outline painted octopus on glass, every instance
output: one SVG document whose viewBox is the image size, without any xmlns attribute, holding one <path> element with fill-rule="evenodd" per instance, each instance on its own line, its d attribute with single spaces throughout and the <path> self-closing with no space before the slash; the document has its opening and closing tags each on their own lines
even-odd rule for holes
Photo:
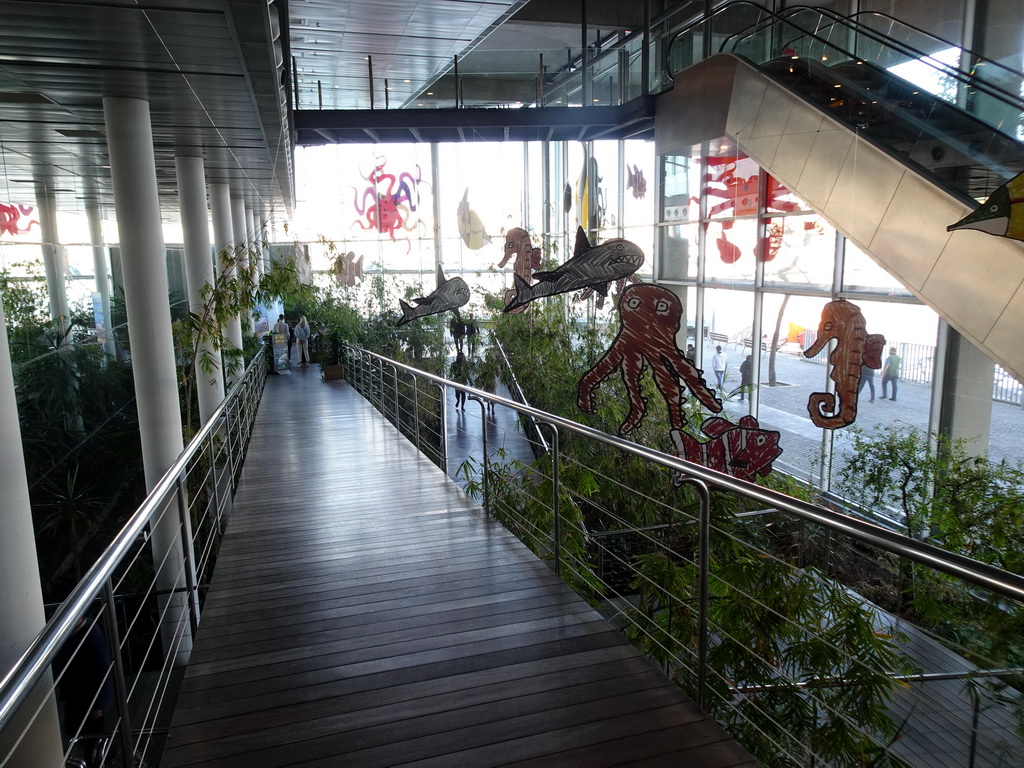
<svg viewBox="0 0 1024 768">
<path fill-rule="evenodd" d="M 406 241 L 407 252 L 411 250 L 411 239 L 400 233 L 414 231 L 416 223 L 415 213 L 420 205 L 419 186 L 423 183 L 421 169 L 417 164 L 412 171 L 402 171 L 396 174 L 385 172 L 387 160 L 384 156 L 376 156 L 371 172 L 363 177 L 368 184 L 361 190 L 355 190 L 355 208 L 360 217 L 352 224 L 364 230 L 374 230 L 396 241 L 400 238 Z"/>
</svg>

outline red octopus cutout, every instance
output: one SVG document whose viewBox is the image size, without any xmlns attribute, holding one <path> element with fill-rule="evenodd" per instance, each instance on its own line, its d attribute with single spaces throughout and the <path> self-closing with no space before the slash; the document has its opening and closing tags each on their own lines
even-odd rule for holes
<svg viewBox="0 0 1024 768">
<path fill-rule="evenodd" d="M 672 429 L 681 430 L 687 421 L 681 409 L 684 383 L 704 406 L 716 414 L 722 410 L 722 403 L 704 381 L 701 371 L 690 362 L 676 344 L 676 336 L 681 326 L 682 306 L 678 296 L 661 286 L 640 283 L 628 286 L 622 292 L 619 304 L 620 329 L 609 350 L 582 378 L 578 387 L 578 407 L 585 412 L 593 413 L 595 409 L 594 392 L 600 384 L 619 368 L 629 396 L 630 411 L 619 430 L 621 434 L 627 434 L 638 426 L 646 415 L 646 400 L 641 391 L 642 376 L 647 367 L 651 366 L 655 382 L 667 405 Z"/>
<path fill-rule="evenodd" d="M 372 171 L 364 178 L 370 183 L 360 194 L 356 193 L 355 208 L 361 218 L 353 223 L 365 230 L 375 230 L 396 240 L 396 231 L 414 231 L 413 215 L 419 206 L 419 186 L 422 182 L 421 170 L 417 164 L 414 172 L 403 171 L 397 175 L 384 172 L 387 158 L 377 157 Z M 411 240 L 406 238 L 407 251 L 411 251 Z"/>
</svg>

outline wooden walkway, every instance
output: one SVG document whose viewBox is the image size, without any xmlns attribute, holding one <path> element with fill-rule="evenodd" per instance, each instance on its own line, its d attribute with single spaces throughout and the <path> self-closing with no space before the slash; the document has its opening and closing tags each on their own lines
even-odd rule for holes
<svg viewBox="0 0 1024 768">
<path fill-rule="evenodd" d="M 754 768 L 756 764 L 614 629 L 415 450 L 344 382 L 323 382 L 316 367 L 269 379 L 235 505 L 168 738 L 162 768 L 185 766 L 468 766 L 691 766 L 695 768 Z"/>
</svg>

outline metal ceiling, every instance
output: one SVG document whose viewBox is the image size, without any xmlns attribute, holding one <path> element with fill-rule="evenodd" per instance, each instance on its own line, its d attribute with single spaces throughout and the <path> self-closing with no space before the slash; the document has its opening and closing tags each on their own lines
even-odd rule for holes
<svg viewBox="0 0 1024 768">
<path fill-rule="evenodd" d="M 470 132 L 436 130 L 435 119 L 410 113 L 397 121 L 424 127 L 419 139 L 407 128 L 394 128 L 395 118 L 381 108 L 417 107 L 434 84 L 443 85 L 457 55 L 463 72 L 497 78 L 495 92 L 513 99 L 536 74 L 538 54 L 547 52 L 548 60 L 563 59 L 580 46 L 579 3 L 534 0 L 529 9 L 540 8 L 544 21 L 523 21 L 524 0 L 0 0 L 0 154 L 4 185 L 0 202 L 31 203 L 40 187 L 54 194 L 61 211 L 83 212 L 86 199 L 97 199 L 106 218 L 114 217 L 102 105 L 105 94 L 143 98 L 150 102 L 160 195 L 165 220 L 178 220 L 174 155 L 201 153 L 209 182 L 228 182 L 255 210 L 290 215 L 293 191 L 292 164 L 293 141 L 373 140 L 373 125 L 381 128 L 380 140 L 554 138 L 536 119 L 513 117 L 503 125 L 470 115 Z M 636 135 L 636 114 L 627 110 L 618 134 L 606 116 L 546 117 L 560 138 Z M 330 138 L 305 131 L 310 121 L 327 120 L 341 133 Z M 371 82 L 378 114 L 365 118 L 370 131 L 352 127 L 369 112 Z M 625 8 L 618 0 L 587 0 L 592 7 Z M 295 104 L 303 111 L 301 135 L 293 130 Z M 346 118 L 328 110 L 363 110 Z M 607 24 L 594 38 L 614 29 Z"/>
<path fill-rule="evenodd" d="M 292 194 L 290 133 L 287 128 L 287 101 L 281 88 L 275 5 L 262 2 L 221 0 L 5 0 L 0 3 L 0 157 L 3 163 L 4 201 L 28 203 L 39 185 L 55 194 L 60 211 L 82 212 L 87 198 L 97 199 L 105 216 L 113 218 L 113 204 L 101 98 L 112 95 L 147 99 L 150 104 L 159 186 L 164 218 L 177 220 L 175 154 L 203 154 L 208 182 L 226 182 L 256 210 L 290 210 Z"/>
</svg>

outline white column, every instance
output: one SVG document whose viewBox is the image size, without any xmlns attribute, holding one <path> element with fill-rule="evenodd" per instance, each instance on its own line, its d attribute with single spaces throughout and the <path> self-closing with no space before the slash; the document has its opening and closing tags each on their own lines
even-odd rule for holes
<svg viewBox="0 0 1024 768">
<path fill-rule="evenodd" d="M 207 208 L 204 161 L 201 157 L 177 156 L 175 160 L 179 195 L 179 204 L 184 243 L 186 278 L 191 312 L 201 317 L 207 309 L 200 297 L 200 291 L 205 285 L 214 283 L 214 271 L 211 256 L 210 226 Z M 211 339 L 202 340 L 196 349 L 195 372 L 201 422 L 206 423 L 224 397 L 224 390 L 220 351 Z M 203 371 L 200 360 L 211 359 L 215 367 L 211 372 Z"/>
<path fill-rule="evenodd" d="M 218 272 L 223 269 L 221 257 L 226 251 L 230 258 L 233 237 L 230 194 L 229 184 L 224 183 L 209 184 L 210 204 L 213 223 L 214 245 L 217 261 L 216 267 Z M 225 349 L 242 349 L 242 335 L 240 322 L 237 316 L 229 319 L 225 332 Z M 224 365 L 225 386 L 229 387 L 234 378 L 234 367 L 229 371 L 229 365 Z"/>
<path fill-rule="evenodd" d="M 66 325 L 70 316 L 66 291 L 64 250 L 59 240 L 56 218 L 56 202 L 52 192 L 43 184 L 39 182 L 36 189 L 36 198 L 42 241 L 41 247 L 48 291 L 51 319 Z"/>
<path fill-rule="evenodd" d="M 249 260 L 249 247 L 251 243 L 249 230 L 249 220 L 243 198 L 233 197 L 231 203 L 232 223 L 236 250 L 237 266 L 239 273 L 247 269 Z M 245 310 L 239 314 L 239 321 L 242 337 L 251 333 L 252 323 L 248 303 Z M 241 346 L 241 338 L 238 346 Z"/>
<path fill-rule="evenodd" d="M 150 490 L 172 464 L 183 448 L 182 427 L 171 325 L 165 257 L 149 107 L 147 101 L 121 97 L 104 97 L 103 103 L 120 245 L 125 295 L 146 485 Z M 159 605 L 164 616 L 162 631 L 165 648 L 178 650 L 177 663 L 184 663 L 192 646 L 184 592 L 173 592 L 185 586 L 183 550 L 178 517 L 172 508 L 153 526 L 151 540 L 155 562 L 165 562 L 157 576 L 157 588 L 167 596 Z"/>
<path fill-rule="evenodd" d="M 111 290 L 110 285 L 107 254 L 103 240 L 101 214 L 98 202 L 94 198 L 86 201 L 86 210 L 93 252 L 94 272 L 96 291 L 100 296 L 101 309 L 103 316 L 103 343 L 105 352 L 113 358 L 115 350 L 113 324 L 111 314 Z"/>
<path fill-rule="evenodd" d="M 248 206 L 246 208 L 249 224 L 249 234 L 251 245 L 251 256 L 256 259 L 255 263 L 256 267 L 256 275 L 257 283 L 262 273 L 262 256 L 261 235 L 258 217 L 255 209 Z"/>
<path fill-rule="evenodd" d="M 3 512 L 0 516 L 0 677 L 5 676 L 18 660 L 44 625 L 45 620 L 29 494 L 7 334 L 0 332 L 0 433 L 6 437 L 0 442 L 0 493 L 3 499 Z M 51 696 L 7 766 L 11 768 L 34 768 L 41 765 L 63 765 L 60 730 L 55 702 Z M 0 763 L 13 744 L 6 735 L 0 734 Z M 28 719 L 18 716 L 10 730 L 11 734 L 20 734 Z M 39 705 L 39 696 L 47 695 L 41 691 L 29 699 L 31 709 Z M 3 308 L 0 302 L 0 322 L 5 327 Z M 52 682 L 47 674 L 40 689 Z"/>
</svg>

